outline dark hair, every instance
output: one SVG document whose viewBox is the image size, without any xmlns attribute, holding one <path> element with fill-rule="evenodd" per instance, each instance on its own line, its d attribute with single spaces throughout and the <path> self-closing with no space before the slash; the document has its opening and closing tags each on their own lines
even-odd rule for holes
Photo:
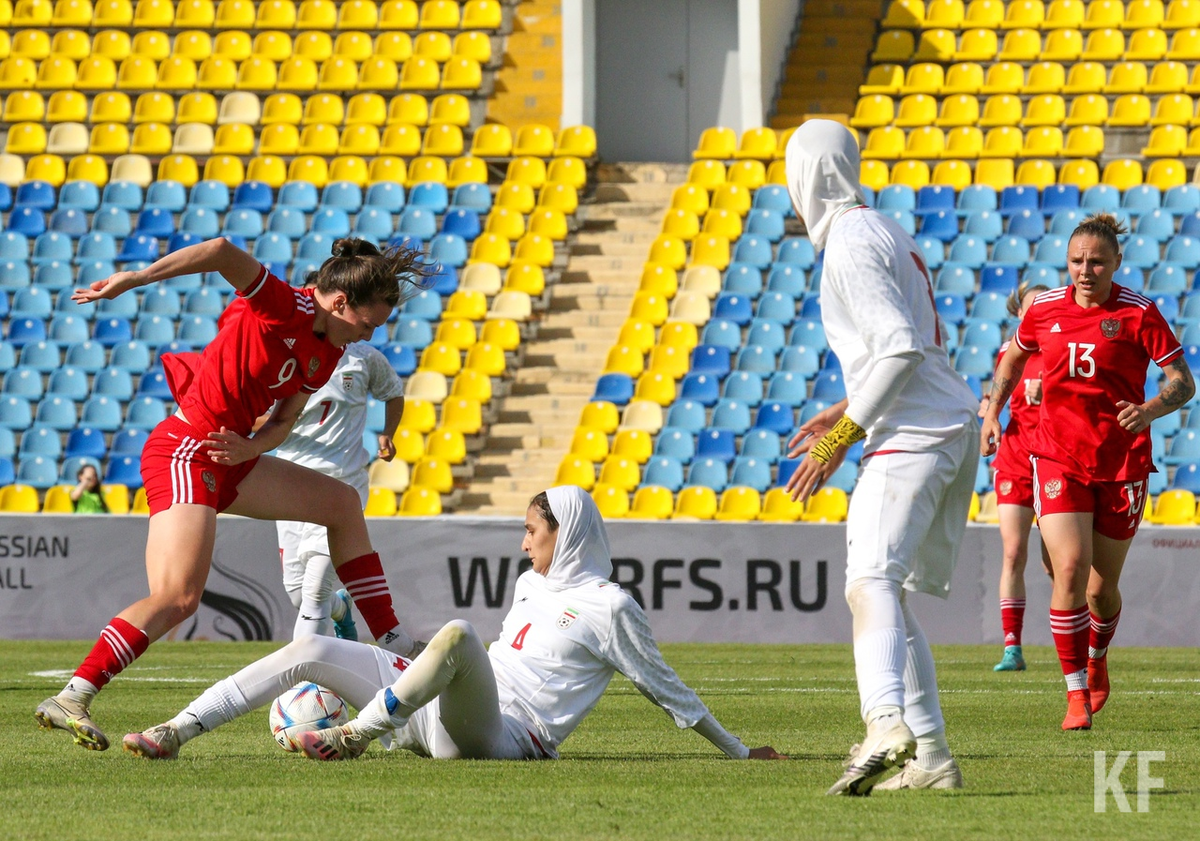
<svg viewBox="0 0 1200 841">
<path fill-rule="evenodd" d="M 382 251 L 369 241 L 359 238 L 341 238 L 333 241 L 331 257 L 305 279 L 323 293 L 344 293 L 349 307 L 356 308 L 383 301 L 394 308 L 423 290 L 428 268 L 420 251 L 399 246 L 388 248 Z"/>
<path fill-rule="evenodd" d="M 537 509 L 540 516 L 547 522 L 548 526 L 551 531 L 558 531 L 559 523 L 552 510 L 549 501 L 547 493 L 544 491 L 535 495 L 531 500 L 529 506 Z"/>
<path fill-rule="evenodd" d="M 78 480 L 82 480 L 83 474 L 86 469 L 91 468 L 96 474 L 97 478 L 97 482 L 99 485 L 99 472 L 95 465 L 89 462 L 86 462 L 81 465 L 77 471 L 76 478 Z"/>
<path fill-rule="evenodd" d="M 1117 236 L 1128 232 L 1127 227 L 1112 214 L 1101 212 L 1092 215 L 1084 219 L 1075 229 L 1071 235 L 1069 242 L 1078 236 L 1089 235 L 1105 241 L 1112 249 L 1115 255 L 1120 255 L 1121 251 Z"/>
<path fill-rule="evenodd" d="M 1006 305 L 1007 310 L 1011 315 L 1015 317 L 1019 316 L 1021 304 L 1026 296 L 1030 293 L 1040 293 L 1050 291 L 1050 287 L 1044 284 L 1034 284 L 1030 281 L 1024 281 L 1018 285 L 1008 297 Z"/>
</svg>

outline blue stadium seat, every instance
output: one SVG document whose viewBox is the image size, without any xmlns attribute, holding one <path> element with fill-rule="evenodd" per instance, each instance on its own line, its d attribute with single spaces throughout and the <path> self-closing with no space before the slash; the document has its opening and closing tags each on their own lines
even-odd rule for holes
<svg viewBox="0 0 1200 841">
<path fill-rule="evenodd" d="M 720 293 L 717 297 L 713 309 L 713 318 L 718 318 L 733 322 L 740 327 L 747 326 L 753 318 L 752 303 L 748 296 L 731 293 Z"/>
<path fill-rule="evenodd" d="M 143 293 L 141 303 L 141 312 L 145 314 L 177 317 L 181 312 L 181 302 L 179 292 L 157 284 Z"/>
<path fill-rule="evenodd" d="M 673 493 L 677 492 L 683 487 L 684 479 L 683 465 L 676 459 L 666 456 L 654 456 L 646 464 L 643 472 L 641 486 L 654 485 L 665 487 Z"/>
<path fill-rule="evenodd" d="M 681 381 L 678 395 L 681 400 L 689 400 L 697 402 L 707 407 L 711 407 L 715 405 L 720 396 L 718 378 L 710 374 L 692 372 L 686 375 Z M 592 399 L 602 399 L 596 397 Z"/>
<path fill-rule="evenodd" d="M 998 211 L 984 210 L 968 213 L 963 222 L 962 233 L 981 238 L 990 244 L 1004 234 L 1004 225 L 1003 218 Z"/>
<path fill-rule="evenodd" d="M 731 354 L 730 347 L 702 344 L 692 350 L 690 368 L 693 373 L 700 373 L 712 375 L 719 379 L 724 377 L 731 371 Z"/>
<path fill-rule="evenodd" d="M 71 290 L 75 289 L 74 274 L 70 260 L 39 263 L 35 268 L 31 282 L 47 290 Z M 23 266 L 23 276 L 28 279 L 29 266 Z M 0 267 L 0 271 L 4 271 L 8 267 Z M 94 304 L 88 305 L 94 309 Z"/>
<path fill-rule="evenodd" d="M 78 473 L 86 464 L 94 467 L 99 475 L 101 471 L 100 458 L 88 456 L 71 456 L 64 459 L 59 469 L 58 484 L 75 484 L 78 480 Z"/>
<path fill-rule="evenodd" d="M 254 239 L 262 235 L 265 229 L 262 213 L 256 209 L 235 207 L 234 209 L 225 214 L 222 230 L 222 234 L 242 236 L 248 240 Z"/>
<path fill-rule="evenodd" d="M 778 184 L 766 184 L 755 191 L 752 203 L 753 209 L 763 209 L 775 211 L 786 217 L 794 215 L 794 210 L 786 188 Z"/>
<path fill-rule="evenodd" d="M 776 358 L 779 348 L 762 346 L 754 344 L 745 346 L 738 354 L 736 366 L 737 371 L 750 372 L 762 377 L 774 373 L 776 366 Z M 777 329 L 776 333 L 782 340 L 782 331 Z M 770 326 L 770 322 L 766 322 L 766 326 Z"/>
<path fill-rule="evenodd" d="M 1030 260 L 1031 247 L 1029 241 L 1022 237 L 1011 235 L 1000 237 L 993 246 L 991 259 L 988 265 L 1000 264 L 1007 265 L 1012 265 L 1022 269 Z"/>
<path fill-rule="evenodd" d="M 750 407 L 746 402 L 731 398 L 721 398 L 714 408 L 711 424 L 712 429 L 728 431 L 735 435 L 741 435 L 750 429 L 752 419 Z M 702 453 L 706 455 L 712 455 L 712 453 Z"/>
<path fill-rule="evenodd" d="M 156 238 L 139 234 L 134 234 L 125 239 L 119 252 L 116 257 L 116 261 L 128 263 L 138 261 L 154 262 L 159 256 L 159 243 Z"/>
<path fill-rule="evenodd" d="M 305 213 L 313 213 L 321 202 L 319 191 L 316 186 L 306 181 L 289 181 L 280 188 L 276 204 L 280 207 L 285 207 Z"/>
<path fill-rule="evenodd" d="M 1181 295 L 1187 290 L 1188 286 L 1187 270 L 1182 266 L 1171 262 L 1162 262 L 1151 271 L 1146 282 L 1146 292 L 1153 294 L 1166 294 Z"/>
<path fill-rule="evenodd" d="M 963 348 L 973 346 L 994 356 L 1002 343 L 1002 329 L 997 321 L 990 319 L 969 319 L 964 325 L 965 329 L 961 344 Z"/>
<path fill-rule="evenodd" d="M 4 456 L 0 458 L 0 486 L 11 485 L 16 482 L 16 474 L 12 456 Z"/>
<path fill-rule="evenodd" d="M 35 286 L 16 290 L 13 295 L 10 306 L 10 315 L 14 318 L 35 318 L 44 319 L 50 317 L 52 310 L 52 303 L 50 293 L 42 288 Z"/>
<path fill-rule="evenodd" d="M 0 458 L 12 460 L 16 453 L 15 436 L 13 430 L 0 425 Z M 6 483 L 1 478 L 0 480 L 0 486 Z M 7 482 L 11 484 L 11 478 Z"/>
<path fill-rule="evenodd" d="M 130 212 L 138 211 L 142 208 L 144 199 L 142 188 L 133 182 L 125 181 L 111 181 L 105 186 L 102 196 L 102 205 L 109 205 L 123 209 Z"/>
<path fill-rule="evenodd" d="M 1173 295 L 1155 295 L 1151 294 L 1150 297 L 1164 318 L 1170 324 L 1174 323 L 1177 319 L 1180 311 L 1178 298 Z"/>
<path fill-rule="evenodd" d="M 75 250 L 70 236 L 56 231 L 48 231 L 36 237 L 31 262 L 37 264 L 52 262 L 69 262 L 74 255 Z"/>
<path fill-rule="evenodd" d="M 123 429 L 113 435 L 111 449 L 112 454 L 122 456 L 130 455 L 139 457 L 150 433 L 144 429 Z"/>
<path fill-rule="evenodd" d="M 435 263 L 449 269 L 457 269 L 466 265 L 469 255 L 469 250 L 466 239 L 456 234 L 443 231 L 433 237 L 429 245 L 429 259 Z M 449 293 L 439 292 L 439 294 L 451 294 Z M 453 287 L 457 288 L 457 281 Z"/>
<path fill-rule="evenodd" d="M 1052 216 L 1046 233 L 1061 237 L 1069 237 L 1087 215 L 1085 211 L 1078 209 L 1065 209 L 1057 212 Z"/>
<path fill-rule="evenodd" d="M 255 241 L 252 251 L 254 257 L 263 263 L 277 263 L 286 266 L 292 260 L 292 242 L 285 234 L 271 232 L 265 233 Z"/>
<path fill-rule="evenodd" d="M 406 377 L 412 374 L 417 369 L 417 360 L 416 355 L 412 347 L 394 343 L 385 346 L 380 349 L 394 371 L 401 377 Z M 427 325 L 429 322 L 419 322 Z"/>
<path fill-rule="evenodd" d="M 107 396 L 122 402 L 130 400 L 134 393 L 133 381 L 131 372 L 123 368 L 110 366 L 97 373 L 94 378 L 92 390 L 93 394 Z"/>
<path fill-rule="evenodd" d="M 394 229 L 390 212 L 375 207 L 364 207 L 356 216 L 353 225 L 352 234 L 357 237 L 364 237 L 376 242 L 383 242 L 392 236 Z"/>
<path fill-rule="evenodd" d="M 959 325 L 967 318 L 967 307 L 965 299 L 958 295 L 938 295 L 935 299 L 935 305 L 939 317 L 948 324 Z"/>
<path fill-rule="evenodd" d="M 68 433 L 64 454 L 68 457 L 88 457 L 103 459 L 107 453 L 104 432 L 90 427 L 77 426 Z"/>
<path fill-rule="evenodd" d="M 98 186 L 92 182 L 76 180 L 66 182 L 60 190 L 57 205 L 59 209 L 72 208 L 91 213 L 98 209 L 100 202 L 100 191 Z"/>
<path fill-rule="evenodd" d="M 624 374 L 613 373 L 602 375 L 598 380 L 591 400 L 596 401 L 600 400 L 607 401 L 619 406 L 624 406 L 632 399 L 634 388 L 634 383 L 631 377 Z"/>
<path fill-rule="evenodd" d="M 455 234 L 467 242 L 472 242 L 483 232 L 478 211 L 468 208 L 451 207 L 444 216 L 442 222 L 442 232 L 446 234 Z"/>
<path fill-rule="evenodd" d="M 773 361 L 782 349 L 787 346 L 787 328 L 781 322 L 759 318 L 755 318 L 751 323 L 745 347 L 757 347 L 770 353 Z"/>
<path fill-rule="evenodd" d="M 984 210 L 993 211 L 997 210 L 999 201 L 998 196 L 994 188 L 986 185 L 971 185 L 966 187 L 958 194 L 957 209 L 964 213 Z"/>
<path fill-rule="evenodd" d="M 1142 184 L 1127 188 L 1121 196 L 1121 207 L 1130 213 L 1135 215 L 1147 212 L 1161 207 L 1162 198 L 1161 191 L 1157 187 L 1150 184 Z"/>
<path fill-rule="evenodd" d="M 308 259 L 322 262 L 330 257 L 332 252 L 332 245 L 336 237 L 326 233 L 310 232 L 300 240 L 295 257 L 297 261 Z"/>
<path fill-rule="evenodd" d="M 164 420 L 168 414 L 164 400 L 147 396 L 138 396 L 129 402 L 125 419 L 125 427 L 139 429 L 152 429 Z"/>
<path fill-rule="evenodd" d="M 920 225 L 921 236 L 932 237 L 945 242 L 953 241 L 959 234 L 959 221 L 957 213 L 952 209 L 943 209 L 932 211 L 923 216 Z"/>
<path fill-rule="evenodd" d="M 115 345 L 133 340 L 132 328 L 128 319 L 122 318 L 98 318 L 93 327 L 93 340 L 109 348 Z M 121 300 L 119 299 L 105 299 L 109 300 Z"/>
<path fill-rule="evenodd" d="M 1179 314 L 1176 318 L 1176 323 L 1185 329 L 1180 338 L 1181 343 L 1185 345 L 1200 344 L 1200 315 L 1200 291 L 1194 290 L 1184 295 Z"/>
<path fill-rule="evenodd" d="M 171 236 L 168 246 L 169 252 L 204 239 L 216 238 L 220 232 L 220 225 L 219 212 L 211 208 L 199 206 L 188 208 L 181 217 L 178 233 Z"/>
<path fill-rule="evenodd" d="M 295 287 L 301 287 L 305 285 L 309 276 L 319 270 L 321 263 L 317 261 L 309 260 L 298 260 L 294 261 L 289 280 L 290 284 Z"/>
<path fill-rule="evenodd" d="M 735 461 L 730 478 L 730 486 L 735 487 L 741 486 L 750 487 L 761 493 L 765 493 L 771 485 L 772 479 L 771 463 L 767 460 L 754 457 L 739 456 Z"/>
<path fill-rule="evenodd" d="M 875 208 L 880 211 L 899 210 L 912 211 L 916 209 L 917 198 L 916 193 L 912 188 L 906 185 L 895 184 L 882 188 L 876 196 Z"/>
<path fill-rule="evenodd" d="M 842 490 L 848 494 L 852 492 L 857 480 L 858 468 L 856 463 L 848 460 L 839 466 L 826 482 L 826 486 Z"/>
<path fill-rule="evenodd" d="M 829 403 L 837 403 L 846 397 L 844 382 L 840 373 L 827 372 L 820 374 L 814 379 L 811 400 Z"/>
<path fill-rule="evenodd" d="M 431 239 L 438 233 L 436 214 L 431 208 L 410 203 L 400 213 L 396 230 L 397 234 L 404 234 L 417 239 L 423 242 Z"/>
<path fill-rule="evenodd" d="M 1169 188 L 1163 195 L 1162 208 L 1177 216 L 1192 214 L 1200 211 L 1200 188 L 1190 183 Z"/>
<path fill-rule="evenodd" d="M 1175 219 L 1169 210 L 1155 208 L 1139 216 L 1134 227 L 1137 235 L 1151 239 L 1161 243 L 1171 238 L 1175 233 Z"/>
<path fill-rule="evenodd" d="M 696 433 L 707 427 L 707 413 L 704 405 L 694 400 L 681 399 L 672 404 L 668 409 L 665 421 L 665 426 L 683 429 Z"/>
<path fill-rule="evenodd" d="M 763 291 L 762 271 L 757 267 L 748 263 L 740 262 L 731 262 L 725 271 L 722 280 L 721 291 L 745 296 L 753 299 L 758 297 Z"/>
<path fill-rule="evenodd" d="M 52 214 L 49 223 L 49 230 L 55 232 L 63 234 L 71 238 L 76 239 L 86 234 L 89 229 L 87 212 L 77 208 L 61 208 Z"/>
<path fill-rule="evenodd" d="M 235 189 L 232 206 L 235 209 L 248 209 L 257 211 L 261 213 L 268 213 L 274 205 L 274 199 L 271 188 L 266 183 L 255 181 L 249 181 L 239 184 Z"/>
<path fill-rule="evenodd" d="M 789 326 L 794 322 L 797 312 L 797 302 L 795 298 L 782 292 L 765 293 L 760 297 L 755 314 L 755 319 L 764 319 L 776 322 L 783 326 Z"/>
<path fill-rule="evenodd" d="M 363 206 L 363 195 L 362 188 L 352 182 L 344 181 L 335 181 L 326 185 L 322 191 L 321 202 L 325 206 L 341 208 L 349 213 L 358 213 Z"/>
<path fill-rule="evenodd" d="M 75 401 L 82 401 L 88 396 L 89 392 L 88 376 L 86 372 L 78 368 L 68 366 L 59 368 L 51 373 L 47 388 L 47 393 L 65 397 Z"/>
<path fill-rule="evenodd" d="M 727 428 L 710 428 L 701 431 L 697 437 L 695 459 L 704 459 L 708 458 L 720 460 L 725 465 L 730 464 L 736 456 L 736 450 L 735 443 L 737 431 Z"/>
<path fill-rule="evenodd" d="M 122 484 L 133 490 L 142 487 L 142 480 L 140 472 L 140 456 L 122 456 L 110 458 L 102 480 L 106 484 Z"/>
<path fill-rule="evenodd" d="M 23 459 L 30 456 L 42 456 L 52 459 L 58 459 L 62 454 L 62 447 L 58 430 L 43 423 L 36 422 L 22 433 L 19 451 L 19 456 Z"/>
<path fill-rule="evenodd" d="M 777 463 L 776 486 L 781 487 L 785 486 L 801 463 L 803 457 L 799 458 L 783 458 Z"/>
<path fill-rule="evenodd" d="M 1172 439 L 1168 452 L 1162 456 L 1162 462 L 1168 465 L 1176 465 L 1200 461 L 1200 430 L 1192 429 L 1184 429 Z"/>
<path fill-rule="evenodd" d="M 995 358 L 995 353 L 989 349 L 964 344 L 955 354 L 954 363 L 955 370 L 962 374 L 983 378 L 991 375 Z"/>
<path fill-rule="evenodd" d="M 222 294 L 213 287 L 201 287 L 193 289 L 187 293 L 183 303 L 182 314 L 207 316 L 215 318 L 220 316 L 225 306 Z"/>
<path fill-rule="evenodd" d="M 381 208 L 391 213 L 398 213 L 406 203 L 406 197 L 403 185 L 395 182 L 377 182 L 368 187 L 364 202 L 364 206 L 371 206 Z"/>
<path fill-rule="evenodd" d="M 718 494 L 728 486 L 728 467 L 722 460 L 714 458 L 696 458 L 689 467 L 686 480 L 688 486 L 706 486 L 711 488 Z"/>
<path fill-rule="evenodd" d="M 78 418 L 76 406 L 74 401 L 60 396 L 46 396 L 38 404 L 35 416 L 35 421 L 60 431 L 66 431 L 71 429 L 76 425 Z"/>
<path fill-rule="evenodd" d="M 215 180 L 201 180 L 192 186 L 187 204 L 193 207 L 201 207 L 221 212 L 226 211 L 230 205 L 231 195 L 229 188 L 225 183 Z"/>
<path fill-rule="evenodd" d="M 29 400 L 15 395 L 0 395 L 0 426 L 15 430 L 23 430 L 29 427 L 33 421 L 33 410 Z"/>
<path fill-rule="evenodd" d="M 798 266 L 786 264 L 774 264 L 769 273 L 766 285 L 766 291 L 788 294 L 795 298 L 801 298 L 807 290 L 807 280 L 804 270 Z"/>
<path fill-rule="evenodd" d="M 806 375 L 800 372 L 786 371 L 780 371 L 771 376 L 768 386 L 766 396 L 766 401 L 784 404 L 791 407 L 802 405 L 807 398 L 807 380 L 813 378 L 816 374 Z"/>
<path fill-rule="evenodd" d="M 16 478 L 17 483 L 28 485 L 39 490 L 46 490 L 56 484 L 58 473 L 56 459 L 39 456 L 33 456 L 21 459 L 17 469 Z"/>
<path fill-rule="evenodd" d="M 93 373 L 104 367 L 106 356 L 104 347 L 89 340 L 69 344 L 66 351 L 65 364 L 79 369 L 88 373 Z"/>
<path fill-rule="evenodd" d="M 946 185 L 928 185 L 918 189 L 915 210 L 917 215 L 932 214 L 942 211 L 955 211 L 956 197 L 954 188 Z"/>
<path fill-rule="evenodd" d="M 762 402 L 764 395 L 764 386 L 763 377 L 757 373 L 746 371 L 734 371 L 725 379 L 723 388 L 721 393 L 723 397 L 742 401 L 755 408 Z"/>
<path fill-rule="evenodd" d="M 185 208 L 188 202 L 187 191 L 183 184 L 170 180 L 159 180 L 151 183 L 147 189 L 144 204 L 144 209 L 157 209 L 165 211 L 169 214 L 180 212 Z M 152 234 L 158 236 L 165 236 L 168 234 Z"/>
<path fill-rule="evenodd" d="M 981 459 L 978 463 L 975 486 L 975 492 L 982 495 L 992 489 L 993 485 L 989 463 L 985 459 Z"/>
<path fill-rule="evenodd" d="M 777 210 L 762 208 L 755 208 L 748 213 L 745 219 L 745 233 L 764 238 L 773 244 L 781 240 L 785 232 L 785 214 Z"/>
<path fill-rule="evenodd" d="M 1163 259 L 1167 261 L 1177 263 L 1190 271 L 1194 271 L 1200 267 L 1200 238 L 1187 235 L 1178 235 L 1168 241 Z M 1139 265 L 1136 261 L 1133 265 Z"/>
<path fill-rule="evenodd" d="M 130 235 L 133 227 L 132 218 L 129 211 L 121 207 L 110 205 L 102 205 L 92 217 L 91 228 L 92 233 L 102 233 L 121 238 Z"/>
<path fill-rule="evenodd" d="M 430 319 L 403 317 L 398 319 L 394 328 L 392 338 L 394 342 L 403 346 L 419 350 L 425 347 L 433 341 L 433 333 Z"/>
<path fill-rule="evenodd" d="M 1012 214 L 1009 218 L 1006 230 L 1008 234 L 1022 238 L 1030 242 L 1034 242 L 1040 239 L 1045 233 L 1045 217 L 1040 210 L 1024 209 Z"/>
<path fill-rule="evenodd" d="M 988 260 L 988 248 L 987 243 L 983 238 L 971 235 L 961 234 L 951 243 L 947 259 L 951 262 L 976 270 L 981 269 Z"/>
<path fill-rule="evenodd" d="M 145 344 L 154 349 L 175 339 L 175 324 L 173 319 L 164 316 L 150 315 L 143 315 L 137 322 L 132 338 Z M 97 336 L 97 340 L 104 341 L 101 337 Z M 123 338 L 118 341 L 128 340 Z"/>
<path fill-rule="evenodd" d="M 1021 283 L 1030 283 L 1030 286 L 1043 285 L 1051 289 L 1062 285 L 1062 274 L 1058 268 L 1041 263 L 1033 262 L 1021 273 Z M 1132 269 L 1137 274 L 1140 278 L 1140 270 Z"/>
<path fill-rule="evenodd" d="M 752 234 L 745 234 L 734 243 L 732 259 L 737 262 L 750 265 L 760 270 L 765 270 L 772 264 L 773 252 L 771 240 L 766 237 Z"/>
<path fill-rule="evenodd" d="M 45 322 L 40 319 L 9 319 L 6 339 L 14 348 L 19 349 L 29 342 L 43 341 L 47 338 Z"/>
<path fill-rule="evenodd" d="M 423 290 L 405 301 L 401 308 L 401 315 L 411 317 L 422 318 L 432 321 L 440 320 L 442 309 L 442 304 L 440 296 L 430 290 Z"/>
<path fill-rule="evenodd" d="M 56 192 L 53 185 L 45 181 L 34 180 L 24 182 L 17 186 L 14 202 L 14 206 L 19 207 L 23 206 L 33 208 L 42 211 L 52 210 L 57 204 Z"/>
<path fill-rule="evenodd" d="M 714 318 L 707 323 L 701 333 L 701 344 L 726 348 L 732 352 L 742 347 L 741 331 L 737 324 L 722 318 Z"/>
<path fill-rule="evenodd" d="M 408 205 L 427 209 L 436 214 L 444 213 L 449 205 L 449 196 L 447 188 L 444 184 L 433 182 L 421 182 L 411 187 L 408 196 Z"/>
<path fill-rule="evenodd" d="M 215 339 L 219 328 L 215 318 L 203 315 L 189 315 L 181 318 L 179 322 L 178 336 L 179 341 L 188 343 L 196 347 L 203 347 Z"/>
<path fill-rule="evenodd" d="M 1014 266 L 1008 265 L 987 266 L 980 271 L 979 292 L 992 292 L 1007 295 L 1017 288 L 1019 275 L 1018 269 Z"/>
<path fill-rule="evenodd" d="M 916 216 L 910 211 L 897 209 L 895 210 L 881 211 L 881 215 L 885 216 L 893 221 L 906 233 L 911 236 L 915 236 L 917 232 L 917 223 Z"/>
<path fill-rule="evenodd" d="M 2 392 L 6 395 L 11 395 L 23 397 L 32 401 L 40 400 L 44 392 L 41 373 L 31 368 L 19 366 L 6 371 L 3 377 Z"/>
<path fill-rule="evenodd" d="M 1200 462 L 1194 462 L 1181 463 L 1176 469 L 1170 486 L 1175 489 L 1190 491 L 1194 494 L 1200 494 Z"/>
<path fill-rule="evenodd" d="M 1035 210 L 1039 209 L 1039 193 L 1036 187 L 1020 185 L 1006 187 L 1001 191 L 999 209 L 1002 215 L 1007 216 L 1024 209 Z"/>
<path fill-rule="evenodd" d="M 4 231 L 0 236 L 0 260 L 7 261 L 17 261 L 24 262 L 29 258 L 29 248 L 28 237 L 14 231 Z M 7 286 L 12 286 L 11 280 L 5 279 L 3 283 Z"/>
<path fill-rule="evenodd" d="M 488 185 L 473 182 L 459 185 L 455 190 L 453 197 L 453 206 L 455 207 L 475 210 L 480 213 L 487 213 L 492 207 L 492 196 Z"/>
<path fill-rule="evenodd" d="M 756 423 L 755 427 L 743 435 L 739 455 L 743 457 L 755 457 L 766 461 L 770 464 L 774 464 L 783 454 L 783 436 L 772 429 L 761 427 Z"/>
<path fill-rule="evenodd" d="M 57 343 L 52 341 L 29 342 L 21 349 L 19 357 L 19 365 L 44 374 L 57 370 L 61 364 L 61 356 L 60 349 Z"/>
<path fill-rule="evenodd" d="M 1080 205 L 1081 209 L 1093 213 L 1101 211 L 1116 213 L 1120 212 L 1120 191 L 1111 185 L 1099 184 L 1088 188 L 1082 195 Z"/>
<path fill-rule="evenodd" d="M 66 315 L 59 313 L 51 319 L 49 327 L 49 338 L 53 341 L 63 344 L 71 344 L 88 341 L 89 331 L 87 319 L 73 315 Z"/>
<path fill-rule="evenodd" d="M 1051 216 L 1065 209 L 1075 209 L 1079 207 L 1080 201 L 1080 191 L 1078 185 L 1056 184 L 1046 187 L 1041 193 L 1041 209 L 1044 214 Z"/>
<path fill-rule="evenodd" d="M 26 252 L 22 252 L 19 261 L 13 260 L 0 261 L 0 289 L 6 289 L 21 288 L 29 285 L 31 281 L 30 270 Z M 6 235 L 0 234 L 0 239 Z"/>
<path fill-rule="evenodd" d="M 795 265 L 806 270 L 811 269 L 816 263 L 816 252 L 810 240 L 806 237 L 790 237 L 780 243 L 776 260 L 776 264 Z"/>
</svg>

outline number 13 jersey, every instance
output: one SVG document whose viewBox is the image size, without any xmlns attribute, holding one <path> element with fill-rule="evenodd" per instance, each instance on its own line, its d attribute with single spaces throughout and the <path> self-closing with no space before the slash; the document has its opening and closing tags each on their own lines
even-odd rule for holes
<svg viewBox="0 0 1200 841">
<path fill-rule="evenodd" d="M 1043 395 L 1038 425 L 1027 438 L 1031 454 L 1061 463 L 1074 477 L 1086 482 L 1138 480 L 1154 471 L 1149 430 L 1136 434 L 1125 431 L 1117 421 L 1119 400 L 1139 405 L 1145 401 L 1145 380 L 1150 361 L 1162 368 L 1183 353 L 1180 343 L 1152 300 L 1114 283 L 1107 302 L 1087 309 L 1077 304 L 1071 284 L 1039 295 L 1028 310 L 1016 334 L 1016 341 L 1025 352 L 1041 352 Z"/>
</svg>

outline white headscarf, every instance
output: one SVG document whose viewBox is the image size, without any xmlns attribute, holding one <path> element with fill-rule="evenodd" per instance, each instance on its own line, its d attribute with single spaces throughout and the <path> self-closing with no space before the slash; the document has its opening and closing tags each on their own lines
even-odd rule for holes
<svg viewBox="0 0 1200 841">
<path fill-rule="evenodd" d="M 552 563 L 545 576 L 546 587 L 552 590 L 562 590 L 609 580 L 612 573 L 611 552 L 602 518 L 591 496 L 578 486 L 568 485 L 548 489 L 547 494 L 551 509 L 559 524 Z"/>
<path fill-rule="evenodd" d="M 839 123 L 827 120 L 808 120 L 791 135 L 785 150 L 786 179 L 788 192 L 796 212 L 805 222 L 810 240 L 818 251 L 824 248 L 833 222 L 841 211 L 865 203 L 860 182 L 860 157 L 856 139 L 850 131 Z"/>
</svg>

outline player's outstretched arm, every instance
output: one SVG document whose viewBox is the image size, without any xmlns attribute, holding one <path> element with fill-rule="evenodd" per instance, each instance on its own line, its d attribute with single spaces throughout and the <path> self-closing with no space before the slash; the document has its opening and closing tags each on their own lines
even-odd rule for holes
<svg viewBox="0 0 1200 841">
<path fill-rule="evenodd" d="M 72 300 L 81 303 L 116 297 L 129 290 L 181 275 L 217 271 L 233 286 L 240 291 L 246 289 L 257 279 L 262 267 L 257 259 L 223 238 L 218 238 L 180 249 L 161 258 L 146 268 L 135 272 L 119 272 L 107 278 L 93 283 L 86 289 L 77 289 L 72 295 Z"/>
</svg>

